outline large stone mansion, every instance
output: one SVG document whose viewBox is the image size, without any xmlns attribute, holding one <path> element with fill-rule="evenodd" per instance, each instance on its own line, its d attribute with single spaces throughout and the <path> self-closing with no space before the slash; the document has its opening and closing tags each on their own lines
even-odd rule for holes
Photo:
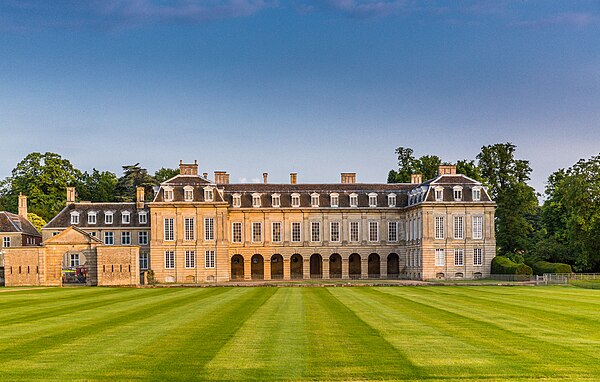
<svg viewBox="0 0 600 382">
<path fill-rule="evenodd" d="M 263 184 L 231 184 L 227 172 L 215 171 L 213 180 L 198 172 L 198 165 L 180 163 L 180 174 L 164 182 L 157 188 L 152 202 L 144 201 L 144 188 L 137 189 L 137 201 L 133 203 L 104 203 L 76 202 L 76 189 L 67 188 L 67 206 L 42 229 L 43 245 L 3 249 L 6 285 L 60 285 L 66 283 L 84 283 L 88 285 L 134 285 L 147 282 L 149 277 L 160 283 L 198 284 L 244 280 L 336 279 L 399 278 L 421 280 L 437 278 L 479 278 L 488 276 L 495 251 L 494 222 L 494 203 L 481 183 L 456 173 L 456 166 L 442 165 L 436 178 L 422 182 L 421 175 L 413 175 L 411 183 L 391 184 L 373 184 L 357 183 L 355 173 L 341 173 L 341 183 L 317 184 L 297 184 L 297 173 L 290 174 L 290 184 L 271 184 L 265 172 Z"/>
</svg>

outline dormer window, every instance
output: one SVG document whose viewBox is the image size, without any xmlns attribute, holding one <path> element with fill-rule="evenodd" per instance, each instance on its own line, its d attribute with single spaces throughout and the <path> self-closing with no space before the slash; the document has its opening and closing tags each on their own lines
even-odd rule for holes
<svg viewBox="0 0 600 382">
<path fill-rule="evenodd" d="M 370 193 L 368 194 L 369 202 L 369 207 L 377 207 L 377 194 L 375 193 Z"/>
<path fill-rule="evenodd" d="M 453 189 L 454 200 L 457 201 L 461 201 L 462 199 L 462 192 L 463 188 L 460 186 L 454 186 Z"/>
<path fill-rule="evenodd" d="M 146 211 L 140 211 L 138 217 L 140 225 L 141 224 L 147 224 L 147 215 Z"/>
<path fill-rule="evenodd" d="M 434 190 L 435 194 L 435 200 L 438 201 L 443 201 L 443 187 L 438 187 L 440 186 L 434 188 L 436 189 Z"/>
<path fill-rule="evenodd" d="M 185 186 L 184 189 L 184 200 L 189 202 L 193 201 L 194 197 L 194 188 L 191 186 Z"/>
<path fill-rule="evenodd" d="M 94 210 L 94 212 L 88 212 L 88 224 L 96 224 L 97 222 L 97 214 Z"/>
<path fill-rule="evenodd" d="M 232 203 L 233 207 L 241 207 L 241 195 L 236 193 L 237 194 L 233 194 Z"/>
<path fill-rule="evenodd" d="M 280 194 L 272 194 L 272 207 L 277 208 L 279 208 L 281 205 L 281 201 Z"/>
<path fill-rule="evenodd" d="M 261 194 L 257 193 L 253 193 L 252 196 L 252 206 L 256 208 L 261 207 Z"/>
<path fill-rule="evenodd" d="M 339 205 L 339 194 L 337 193 L 331 193 L 330 196 L 330 203 L 331 207 L 338 207 Z"/>
<path fill-rule="evenodd" d="M 291 196 L 291 203 L 292 207 L 300 207 L 300 194 L 297 193 L 293 193 Z"/>
<path fill-rule="evenodd" d="M 209 201 L 213 201 L 214 197 L 214 192 L 212 187 L 207 187 L 205 188 L 204 189 L 204 200 L 208 202 Z"/>
<path fill-rule="evenodd" d="M 71 213 L 71 224 L 74 225 L 79 224 L 79 212 L 75 211 L 74 211 L 72 212 Z"/>
<path fill-rule="evenodd" d="M 113 212 L 111 211 L 105 211 L 105 224 L 113 224 Z"/>
<path fill-rule="evenodd" d="M 481 199 L 481 188 L 479 187 L 473 187 L 472 192 L 472 200 L 475 201 L 480 201 Z"/>
<path fill-rule="evenodd" d="M 314 193 L 312 194 L 311 195 L 311 206 L 314 207 L 319 207 L 319 195 L 318 193 Z"/>
<path fill-rule="evenodd" d="M 171 187 L 164 187 L 164 201 L 168 202 L 173 201 L 174 197 L 173 188 Z"/>
<path fill-rule="evenodd" d="M 396 205 L 396 194 L 388 194 L 388 207 L 395 207 Z"/>
<path fill-rule="evenodd" d="M 122 214 L 122 223 L 125 224 L 130 224 L 130 212 L 128 211 L 123 211 Z"/>
<path fill-rule="evenodd" d="M 358 207 L 358 196 L 356 193 L 352 193 L 351 195 L 350 193 L 349 199 L 350 207 Z"/>
</svg>

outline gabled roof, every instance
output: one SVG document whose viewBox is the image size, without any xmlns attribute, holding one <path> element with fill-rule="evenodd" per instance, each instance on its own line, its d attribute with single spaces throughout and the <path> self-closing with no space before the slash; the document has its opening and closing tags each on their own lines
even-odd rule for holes
<svg viewBox="0 0 600 382">
<path fill-rule="evenodd" d="M 82 230 L 74 226 L 71 226 L 58 234 L 50 238 L 44 242 L 44 245 L 53 244 L 102 244 L 102 241 L 94 237 Z"/>
<path fill-rule="evenodd" d="M 0 211 L 0 232 L 20 233 L 35 236 L 41 236 L 41 235 L 29 220 L 19 215 L 4 211 Z"/>
</svg>

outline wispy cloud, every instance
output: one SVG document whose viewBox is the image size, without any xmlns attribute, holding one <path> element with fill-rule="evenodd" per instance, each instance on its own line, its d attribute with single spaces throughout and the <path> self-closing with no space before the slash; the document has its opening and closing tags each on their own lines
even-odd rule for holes
<svg viewBox="0 0 600 382">
<path fill-rule="evenodd" d="M 579 27 L 583 27 L 598 21 L 597 17 L 591 13 L 585 13 L 563 13 L 538 19 L 522 21 L 513 23 L 513 26 L 536 29 L 540 28 L 563 25 L 567 25 Z"/>
<path fill-rule="evenodd" d="M 405 0 L 323 0 L 319 1 L 306 1 L 301 3 L 300 8 L 302 11 L 315 10 L 327 10 L 341 13 L 349 17 L 362 19 L 369 18 L 383 17 L 397 14 L 408 9 L 409 1 Z"/>
</svg>

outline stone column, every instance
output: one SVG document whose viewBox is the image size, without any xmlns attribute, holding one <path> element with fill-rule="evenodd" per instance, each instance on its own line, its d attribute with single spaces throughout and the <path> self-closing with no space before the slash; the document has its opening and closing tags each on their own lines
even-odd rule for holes
<svg viewBox="0 0 600 382">
<path fill-rule="evenodd" d="M 310 257 L 303 257 L 303 279 L 310 279 Z"/>
<path fill-rule="evenodd" d="M 291 276 L 290 275 L 290 259 L 288 258 L 284 258 L 283 261 L 283 279 L 286 280 L 290 280 Z"/>
<path fill-rule="evenodd" d="M 383 279 L 387 279 L 387 256 L 381 256 L 380 259 L 380 278 Z"/>
<path fill-rule="evenodd" d="M 341 257 L 342 267 L 342 279 L 349 279 L 349 263 L 348 258 Z"/>
<path fill-rule="evenodd" d="M 328 258 L 323 257 L 322 261 L 322 265 L 323 279 L 329 279 L 329 258 L 327 257 Z"/>
<path fill-rule="evenodd" d="M 368 277 L 368 255 L 363 255 L 361 258 L 361 279 L 367 279 Z"/>
<path fill-rule="evenodd" d="M 251 280 L 251 258 L 248 258 L 244 257 L 244 280 Z"/>
<path fill-rule="evenodd" d="M 264 280 L 271 280 L 271 260 L 269 256 L 268 258 L 264 258 Z"/>
</svg>

